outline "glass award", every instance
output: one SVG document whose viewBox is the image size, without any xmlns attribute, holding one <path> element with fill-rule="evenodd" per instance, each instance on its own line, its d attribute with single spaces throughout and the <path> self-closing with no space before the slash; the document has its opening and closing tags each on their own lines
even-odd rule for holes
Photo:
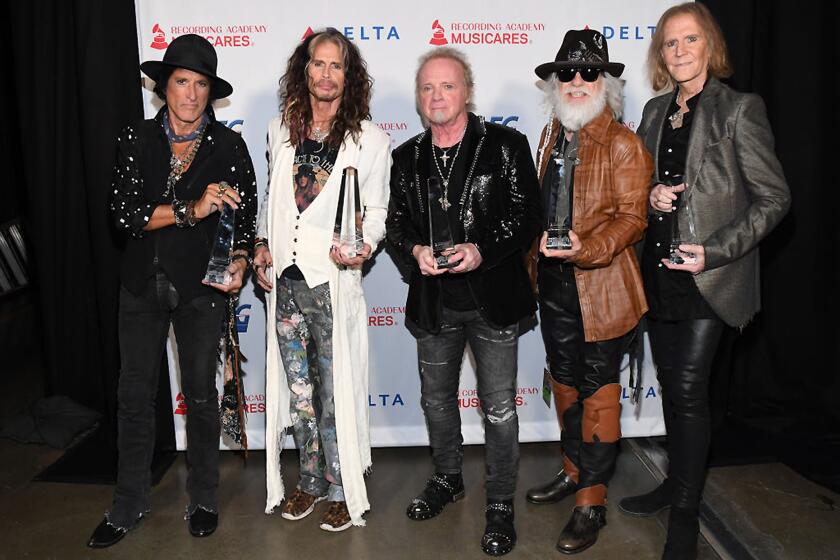
<svg viewBox="0 0 840 560">
<path fill-rule="evenodd" d="M 550 217 L 547 229 L 546 249 L 567 250 L 572 248 L 572 243 L 569 236 L 570 226 L 570 201 L 568 185 L 565 176 L 565 159 L 562 155 L 553 153 L 556 169 L 556 175 L 552 185 L 556 187 L 556 192 L 552 200 L 552 206 L 549 213 Z"/>
<path fill-rule="evenodd" d="M 687 252 L 679 250 L 680 244 L 697 244 L 693 215 L 689 204 L 687 198 L 689 192 L 687 186 L 685 191 L 676 193 L 677 198 L 673 204 L 671 227 L 671 235 L 669 255 L 669 262 L 672 264 L 696 264 L 696 254 L 692 252 Z M 673 184 L 678 184 L 682 181 L 682 177 L 679 177 L 678 182 Z M 676 176 L 672 181 L 677 180 Z"/>
<path fill-rule="evenodd" d="M 437 177 L 429 177 L 428 182 L 428 206 L 430 233 L 430 243 L 437 269 L 456 267 L 459 261 L 449 263 L 448 257 L 455 251 L 453 238 L 448 216 L 441 203 L 444 198 L 441 179 Z"/>
<path fill-rule="evenodd" d="M 211 283 L 224 284 L 230 283 L 231 278 L 227 269 L 231 261 L 231 254 L 234 236 L 234 225 L 235 209 L 227 204 L 223 203 L 210 257 L 204 280 Z M 231 188 L 225 181 L 218 183 L 222 189 Z"/>
<path fill-rule="evenodd" d="M 360 198 L 357 169 L 348 166 L 343 171 L 335 223 L 333 241 L 343 256 L 347 258 L 355 258 L 363 249 L 362 208 Z"/>
</svg>

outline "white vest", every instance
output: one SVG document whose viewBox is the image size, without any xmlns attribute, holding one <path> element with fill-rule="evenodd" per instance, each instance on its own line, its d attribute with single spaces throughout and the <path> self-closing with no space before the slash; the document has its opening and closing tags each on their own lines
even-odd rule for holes
<svg viewBox="0 0 840 560">
<path fill-rule="evenodd" d="M 390 137 L 368 121 L 362 121 L 362 134 L 358 144 L 348 137 L 338 153 L 333 171 L 324 187 L 311 204 L 302 213 L 298 211 L 294 196 L 293 171 L 295 147 L 289 144 L 289 132 L 277 116 L 269 123 L 268 134 L 270 166 L 270 197 L 266 196 L 273 203 L 268 205 L 267 230 L 275 275 L 293 264 L 298 266 L 310 288 L 328 281 L 330 272 L 336 265 L 328 255 L 333 242 L 333 234 L 342 174 L 345 167 L 352 166 L 358 170 L 361 202 L 365 210 L 363 221 L 364 242 L 370 244 L 372 253 L 384 235 L 388 196 L 387 176 L 390 170 Z"/>
</svg>

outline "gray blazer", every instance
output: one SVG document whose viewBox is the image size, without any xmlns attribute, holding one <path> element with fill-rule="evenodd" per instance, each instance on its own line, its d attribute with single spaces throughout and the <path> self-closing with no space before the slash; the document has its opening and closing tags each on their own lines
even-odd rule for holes
<svg viewBox="0 0 840 560">
<path fill-rule="evenodd" d="M 760 308 L 759 257 L 758 244 L 783 218 L 790 206 L 790 193 L 780 164 L 774 153 L 774 139 L 763 102 L 758 95 L 736 92 L 713 77 L 709 77 L 694 114 L 684 175 L 687 187 L 683 196 L 693 213 L 696 236 L 705 251 L 705 270 L 693 277 L 701 294 L 722 320 L 730 326 L 744 326 Z M 673 92 L 648 100 L 637 131 L 656 160 L 663 126 Z M 659 183 L 658 165 L 656 161 L 653 184 Z M 680 223 L 681 230 L 686 232 L 687 224 Z"/>
</svg>

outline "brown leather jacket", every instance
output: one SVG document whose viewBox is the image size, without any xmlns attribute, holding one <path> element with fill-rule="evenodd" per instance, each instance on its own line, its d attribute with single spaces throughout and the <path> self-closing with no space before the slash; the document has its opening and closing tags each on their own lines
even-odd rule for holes
<svg viewBox="0 0 840 560">
<path fill-rule="evenodd" d="M 647 225 L 648 194 L 653 170 L 652 159 L 640 139 L 633 133 L 614 119 L 608 107 L 580 131 L 578 155 L 582 163 L 575 168 L 572 230 L 581 238 L 582 247 L 577 256 L 569 260 L 575 264 L 575 276 L 579 296 L 586 342 L 606 340 L 620 336 L 633 329 L 648 308 L 633 244 L 640 240 Z M 552 122 L 550 138 L 546 138 L 547 127 L 543 129 L 537 154 L 540 185 L 547 167 L 547 159 L 561 129 L 559 121 Z M 533 285 L 536 291 L 538 247 L 535 243 L 528 255 L 527 262 Z"/>
</svg>

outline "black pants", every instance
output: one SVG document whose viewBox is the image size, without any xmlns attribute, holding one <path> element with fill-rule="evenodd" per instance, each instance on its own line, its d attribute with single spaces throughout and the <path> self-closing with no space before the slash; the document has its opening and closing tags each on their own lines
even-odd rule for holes
<svg viewBox="0 0 840 560">
<path fill-rule="evenodd" d="M 486 493 L 489 500 L 508 500 L 514 498 L 519 461 L 518 439 L 519 427 L 515 401 L 518 339 L 518 325 L 514 324 L 501 329 L 494 328 L 483 319 L 477 310 L 458 311 L 443 307 L 441 331 L 437 335 L 428 334 L 417 336 L 418 359 L 421 382 L 421 403 L 428 425 L 430 443 L 436 472 L 455 474 L 462 471 L 463 445 L 458 397 L 459 380 L 465 347 L 469 344 L 476 362 L 477 389 L 484 418 L 486 475 Z"/>
<path fill-rule="evenodd" d="M 185 397 L 187 408 L 188 473 L 187 486 L 190 498 L 189 512 L 199 507 L 213 511 L 217 511 L 217 499 L 220 426 L 218 396 L 215 381 L 217 365 L 217 352 L 225 310 L 225 298 L 220 292 L 182 302 L 166 275 L 159 271 L 148 283 L 142 294 L 136 296 L 123 287 L 120 294 L 119 329 L 121 368 L 118 389 L 118 476 L 113 505 L 107 517 L 116 526 L 130 528 L 150 509 L 151 461 L 154 448 L 155 430 L 154 412 L 160 364 L 170 324 L 174 325 L 181 375 L 182 391 Z"/>
<path fill-rule="evenodd" d="M 606 498 L 606 486 L 614 471 L 620 433 L 620 366 L 622 356 L 628 348 L 635 330 L 617 338 L 595 342 L 585 340 L 578 293 L 572 268 L 556 266 L 540 266 L 539 277 L 541 330 L 546 350 L 548 366 L 554 382 L 555 401 L 562 428 L 561 442 L 567 474 L 578 483 L 577 505 L 602 505 Z"/>
<path fill-rule="evenodd" d="M 724 325 L 720 319 L 697 319 L 677 321 L 659 321 L 648 318 L 648 326 L 652 352 L 663 396 L 663 413 L 668 437 L 669 479 L 674 489 L 673 506 L 693 510 L 698 508 L 704 482 L 710 438 L 709 382 L 712 364 Z"/>
</svg>

